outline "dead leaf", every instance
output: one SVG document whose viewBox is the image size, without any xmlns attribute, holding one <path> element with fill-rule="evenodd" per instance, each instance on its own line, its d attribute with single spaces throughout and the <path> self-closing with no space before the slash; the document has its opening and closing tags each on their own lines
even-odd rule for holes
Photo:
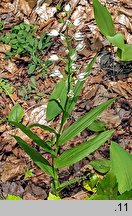
<svg viewBox="0 0 132 216">
<path fill-rule="evenodd" d="M 118 114 L 114 114 L 113 111 L 114 110 L 108 109 L 106 110 L 100 115 L 99 119 L 104 122 L 105 122 L 108 128 L 115 128 L 121 124 L 121 119 Z"/>
<path fill-rule="evenodd" d="M 23 160 L 22 159 L 18 159 L 15 157 L 9 156 L 11 157 L 8 157 L 3 167 L 3 172 L 1 177 L 1 181 L 4 182 L 5 182 L 14 178 L 18 177 L 20 175 L 24 174 L 25 170 L 25 164 Z"/>
<path fill-rule="evenodd" d="M 0 52 L 5 53 L 12 51 L 11 50 L 11 45 L 7 45 L 7 44 L 0 43 Z"/>
<path fill-rule="evenodd" d="M 69 197 L 66 197 L 62 200 L 84 200 L 87 196 L 88 198 L 88 195 L 86 191 L 80 190 L 82 191 L 80 191 L 73 196 Z"/>
<path fill-rule="evenodd" d="M 9 194 L 10 194 L 22 197 L 23 193 L 24 193 L 24 189 L 23 188 L 20 184 L 21 183 L 9 182 L 5 182 L 1 184 L 2 188 L 3 194 L 5 197 Z"/>
<path fill-rule="evenodd" d="M 14 3 L 13 2 L 15 9 L 17 13 L 19 9 L 23 14 L 24 14 L 28 16 L 30 15 L 32 10 L 29 5 L 27 1 L 25 0 L 15 0 Z"/>
<path fill-rule="evenodd" d="M 56 7 L 49 7 L 48 4 L 44 3 L 43 2 L 42 6 L 38 7 L 40 6 L 36 7 L 35 11 L 39 16 L 41 19 L 47 20 L 53 17 L 54 15 L 57 11 Z"/>
<path fill-rule="evenodd" d="M 120 81 L 116 82 L 112 81 L 109 83 L 109 89 L 111 89 L 120 95 L 125 97 L 127 100 L 129 98 L 128 93 L 131 95 L 132 95 L 132 89 L 131 91 L 132 87 L 130 83 L 129 85 L 127 82 Z"/>
<path fill-rule="evenodd" d="M 27 116 L 29 123 L 36 123 L 43 124 L 47 124 L 46 117 L 46 111 L 47 105 L 42 105 L 38 107 L 33 109 L 30 114 L 31 115 Z"/>
</svg>

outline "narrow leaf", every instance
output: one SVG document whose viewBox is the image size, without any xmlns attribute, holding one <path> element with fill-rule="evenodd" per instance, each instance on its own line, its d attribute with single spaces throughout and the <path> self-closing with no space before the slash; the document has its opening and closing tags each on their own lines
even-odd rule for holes
<svg viewBox="0 0 132 216">
<path fill-rule="evenodd" d="M 103 132 L 95 137 L 95 138 L 88 140 L 88 141 L 81 144 L 80 145 L 73 148 L 65 151 L 55 160 L 55 164 L 56 168 L 61 168 L 72 165 L 73 164 L 81 160 L 93 152 L 97 149 L 103 144 L 110 138 L 114 131 L 115 130 L 109 130 L 111 131 L 107 131 Z"/>
<path fill-rule="evenodd" d="M 37 150 L 33 148 L 29 145 L 23 140 L 19 137 L 17 136 L 13 136 L 16 140 L 20 146 L 30 157 L 33 161 L 38 167 L 49 175 L 53 177 L 54 175 L 53 176 L 53 172 L 52 168 L 47 160 L 43 157 L 42 156 L 41 154 L 37 152 Z"/>
<path fill-rule="evenodd" d="M 59 102 L 60 104 L 63 109 L 65 104 L 67 93 L 67 89 L 66 82 L 65 80 L 61 80 L 56 86 L 52 93 L 51 93 L 48 104 L 47 108 L 46 117 L 48 121 L 52 120 L 54 118 L 61 112 L 62 112 L 62 110 L 54 100 L 60 101 Z"/>
<path fill-rule="evenodd" d="M 82 178 L 76 178 L 65 182 L 61 184 L 60 185 L 57 189 L 57 192 L 60 192 L 61 191 L 68 186 L 77 182 Z"/>
<path fill-rule="evenodd" d="M 58 144 L 59 145 L 60 145 L 67 142 L 69 140 L 74 137 L 82 131 L 88 127 L 93 123 L 91 122 L 94 122 L 98 115 L 99 116 L 112 102 L 116 99 L 111 99 L 105 102 L 93 109 L 89 112 L 87 113 L 79 119 L 63 132 L 59 139 Z"/>
<path fill-rule="evenodd" d="M 10 121 L 20 122 L 22 119 L 24 115 L 24 109 L 20 106 L 21 105 L 17 103 L 17 104 L 14 105 L 9 113 L 8 118 L 9 122 Z"/>
<path fill-rule="evenodd" d="M 111 15 L 105 6 L 104 6 L 97 0 L 93 0 L 94 15 L 95 17 L 96 23 L 101 33 L 105 36 L 113 36 L 115 34 L 114 25 Z"/>
<path fill-rule="evenodd" d="M 120 145 L 115 142 L 113 142 L 111 143 L 110 152 L 110 156 L 112 167 L 113 172 L 115 175 L 117 179 L 118 185 L 118 189 L 120 193 L 121 194 L 132 189 L 132 155 L 125 151 Z"/>
<path fill-rule="evenodd" d="M 24 133 L 37 144 L 41 147 L 47 152 L 52 153 L 50 154 L 55 155 L 55 153 L 50 146 L 48 146 L 46 142 L 45 142 L 39 137 L 35 134 L 27 127 L 20 123 L 10 121 L 11 124 L 14 125 L 22 130 L 23 132 Z"/>
</svg>

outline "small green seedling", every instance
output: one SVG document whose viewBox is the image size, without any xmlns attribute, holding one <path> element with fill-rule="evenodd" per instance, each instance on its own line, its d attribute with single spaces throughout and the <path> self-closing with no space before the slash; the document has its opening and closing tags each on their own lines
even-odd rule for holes
<svg viewBox="0 0 132 216">
<path fill-rule="evenodd" d="M 51 63 L 49 61 L 45 62 L 43 61 L 41 57 L 42 55 L 42 51 L 47 48 L 50 44 L 50 37 L 45 33 L 41 35 L 39 39 L 35 37 L 35 33 L 36 31 L 34 27 L 34 25 L 23 23 L 13 26 L 10 33 L 2 34 L 0 37 L 0 41 L 4 43 L 5 44 L 10 44 L 11 46 L 11 51 L 6 53 L 7 58 L 10 58 L 17 55 L 24 55 L 28 56 L 31 60 L 29 62 L 28 67 L 28 71 L 29 75 L 32 75 L 35 71 L 35 70 L 39 69 L 41 73 L 45 73 L 48 67 Z"/>
<path fill-rule="evenodd" d="M 0 93 L 2 93 L 4 91 L 7 96 L 12 100 L 13 104 L 15 104 L 15 103 L 12 97 L 12 93 L 14 92 L 14 88 L 11 84 L 7 79 L 0 79 Z"/>
</svg>

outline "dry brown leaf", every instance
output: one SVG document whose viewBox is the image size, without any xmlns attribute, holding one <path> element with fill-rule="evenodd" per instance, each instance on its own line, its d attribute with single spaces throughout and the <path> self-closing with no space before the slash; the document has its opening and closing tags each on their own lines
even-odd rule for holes
<svg viewBox="0 0 132 216">
<path fill-rule="evenodd" d="M 116 82 L 112 81 L 109 83 L 109 89 L 111 89 L 120 95 L 124 96 L 127 100 L 129 98 L 128 93 L 131 95 L 132 95 L 132 89 L 131 91 L 132 87 L 132 86 L 127 83 L 127 82 L 120 81 Z"/>
<path fill-rule="evenodd" d="M 6 44 L 0 43 L 0 52 L 5 53 L 12 51 L 11 50 L 11 46 Z"/>
<path fill-rule="evenodd" d="M 17 13 L 19 9 L 23 14 L 24 14 L 28 16 L 30 15 L 32 10 L 31 9 L 27 1 L 25 0 L 15 0 L 14 3 L 13 2 L 15 9 Z"/>
<path fill-rule="evenodd" d="M 86 191 L 80 190 L 82 191 L 80 191 L 76 194 L 74 196 L 68 197 L 66 197 L 62 200 L 84 200 L 88 195 Z"/>
<path fill-rule="evenodd" d="M 113 113 L 113 111 L 109 109 L 108 109 L 104 111 L 99 118 L 101 121 L 105 122 L 108 128 L 115 128 L 120 125 L 121 121 L 120 117 L 119 116 L 119 115 Z"/>
<path fill-rule="evenodd" d="M 48 4 L 44 3 L 43 2 L 42 6 L 38 7 L 40 6 L 36 7 L 35 11 L 41 19 L 47 20 L 53 17 L 54 15 L 57 11 L 56 7 L 49 7 Z"/>
<path fill-rule="evenodd" d="M 8 157 L 3 167 L 3 173 L 2 171 L 1 181 L 4 182 L 5 182 L 14 178 L 20 175 L 24 174 L 25 170 L 25 164 L 23 160 L 19 159 L 18 159 L 15 157 Z"/>
</svg>

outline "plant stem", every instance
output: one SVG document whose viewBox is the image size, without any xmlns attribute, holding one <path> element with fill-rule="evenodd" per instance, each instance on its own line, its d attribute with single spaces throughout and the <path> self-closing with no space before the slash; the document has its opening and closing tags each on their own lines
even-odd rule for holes
<svg viewBox="0 0 132 216">
<path fill-rule="evenodd" d="M 58 169 L 55 168 L 55 160 L 58 156 L 59 149 L 58 142 L 60 136 L 63 128 L 63 126 L 68 116 L 67 111 L 67 107 L 69 100 L 69 95 L 68 95 L 71 89 L 71 80 L 72 76 L 71 65 L 72 61 L 69 54 L 68 55 L 68 67 L 67 74 L 68 72 L 67 81 L 67 94 L 65 103 L 64 108 L 62 114 L 62 116 L 59 130 L 57 138 L 55 144 L 56 148 L 55 152 L 56 150 L 56 155 L 57 156 L 53 157 L 52 165 L 54 174 L 53 185 L 53 192 L 56 196 L 60 194 L 57 192 L 57 188 L 58 188 L 60 184 L 59 181 L 58 173 Z M 70 40 L 68 36 L 68 27 L 67 29 L 67 36 L 66 41 L 68 50 L 70 51 L 71 47 L 70 42 Z"/>
</svg>

